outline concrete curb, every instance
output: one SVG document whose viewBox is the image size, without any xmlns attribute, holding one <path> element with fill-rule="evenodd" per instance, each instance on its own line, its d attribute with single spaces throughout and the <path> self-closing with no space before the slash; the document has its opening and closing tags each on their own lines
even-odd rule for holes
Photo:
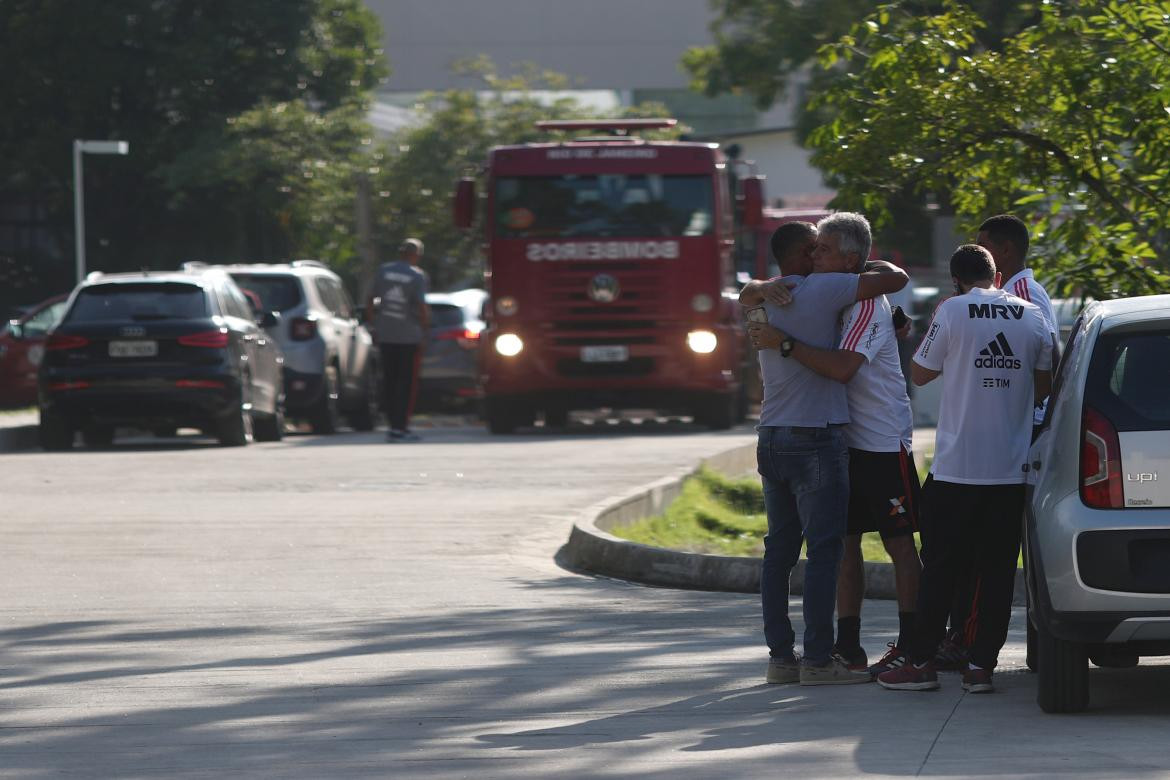
<svg viewBox="0 0 1170 780">
<path fill-rule="evenodd" d="M 571 530 L 569 540 L 557 557 L 570 568 L 644 584 L 673 588 L 750 593 L 759 593 L 761 558 L 725 556 L 677 551 L 630 542 L 612 535 L 609 530 L 662 512 L 680 494 L 683 482 L 704 466 L 728 475 L 746 474 L 755 470 L 755 443 L 723 452 L 701 461 L 698 467 L 680 470 L 655 482 L 589 507 L 580 513 Z M 866 599 L 896 599 L 896 585 L 892 563 L 866 562 Z M 793 594 L 803 593 L 804 559 L 792 571 L 790 589 Z M 1022 571 L 1016 575 L 1015 605 L 1025 603 Z"/>
</svg>

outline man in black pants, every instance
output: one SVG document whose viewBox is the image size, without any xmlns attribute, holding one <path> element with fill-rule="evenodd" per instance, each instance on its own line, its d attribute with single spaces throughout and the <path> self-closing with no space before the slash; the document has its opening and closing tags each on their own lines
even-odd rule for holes
<svg viewBox="0 0 1170 780">
<path fill-rule="evenodd" d="M 408 428 L 409 418 L 413 406 L 423 341 L 429 328 L 429 308 L 424 300 L 430 284 L 425 271 L 419 266 L 423 252 L 423 243 L 417 239 L 409 238 L 399 248 L 400 259 L 381 265 L 373 282 L 367 308 L 368 319 L 374 323 L 375 337 L 380 347 L 384 377 L 384 403 L 390 426 L 387 436 L 389 442 L 414 442 L 420 438 Z"/>
<path fill-rule="evenodd" d="M 919 589 L 918 616 L 908 651 L 911 663 L 878 675 L 877 681 L 887 689 L 928 690 L 940 687 L 933 661 L 962 572 L 973 572 L 976 584 L 971 619 L 970 661 L 963 671 L 963 689 L 976 693 L 992 691 L 992 673 L 1007 635 L 1019 548 L 1024 495 L 1024 473 L 1031 437 L 1033 407 L 1050 392 L 1052 340 L 1040 308 L 993 286 L 997 271 L 989 251 L 976 245 L 964 245 L 951 256 L 951 271 L 957 294 L 939 306 L 912 363 L 911 380 L 920 387 L 942 375 L 944 383 L 933 464 L 925 486 L 920 516 L 923 566 Z"/>
</svg>

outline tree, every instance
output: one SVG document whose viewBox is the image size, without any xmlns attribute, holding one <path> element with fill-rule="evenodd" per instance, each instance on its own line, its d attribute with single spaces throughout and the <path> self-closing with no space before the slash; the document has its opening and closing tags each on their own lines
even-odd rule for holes
<svg viewBox="0 0 1170 780">
<path fill-rule="evenodd" d="M 1032 222 L 1036 260 L 1057 292 L 1078 291 L 1095 297 L 1165 291 L 1167 283 L 1167 241 L 1170 236 L 1170 114 L 1170 3 L 1111 0 L 1047 0 L 1035 23 L 1004 39 L 1000 50 L 990 49 L 979 43 L 984 21 L 966 5 L 948 1 L 941 13 L 918 16 L 899 3 L 883 6 L 850 33 L 822 50 L 822 66 L 842 69 L 846 75 L 814 101 L 834 118 L 809 135 L 815 161 L 840 191 L 834 205 L 862 209 L 879 223 L 889 218 L 889 195 L 906 190 L 942 193 L 969 230 L 989 214 L 1012 211 Z"/>
<path fill-rule="evenodd" d="M 72 246 L 72 176 L 69 145 L 74 138 L 118 138 L 130 141 L 131 154 L 126 158 L 86 160 L 86 180 L 91 266 L 101 270 L 173 266 L 185 259 L 267 259 L 329 246 L 318 241 L 314 218 L 338 218 L 334 202 L 353 186 L 343 175 L 364 135 L 364 106 L 372 89 L 387 71 L 378 44 L 380 32 L 376 17 L 358 0 L 123 0 L 117 3 L 75 3 L 62 0 L 0 0 L 0 66 L 7 75 L 0 85 L 0 195 L 10 202 L 32 202 L 44 207 L 58 257 Z M 71 264 L 58 262 L 57 289 L 71 284 Z"/>
<path fill-rule="evenodd" d="M 477 174 L 492 147 L 562 137 L 536 129 L 538 119 L 596 118 L 598 112 L 586 109 L 570 97 L 548 98 L 568 86 L 566 76 L 529 66 L 513 77 L 500 77 L 491 62 L 481 59 L 459 64 L 460 70 L 479 75 L 483 90 L 450 90 L 425 97 L 425 120 L 393 137 L 371 160 L 372 191 L 375 197 L 377 255 L 384 259 L 394 257 L 398 245 L 405 237 L 419 237 L 426 245 L 424 261 L 435 289 L 482 284 L 483 259 L 479 251 L 480 237 L 453 227 L 451 204 L 454 185 L 461 176 Z M 619 112 L 626 116 L 664 116 L 666 108 L 648 103 Z"/>
</svg>

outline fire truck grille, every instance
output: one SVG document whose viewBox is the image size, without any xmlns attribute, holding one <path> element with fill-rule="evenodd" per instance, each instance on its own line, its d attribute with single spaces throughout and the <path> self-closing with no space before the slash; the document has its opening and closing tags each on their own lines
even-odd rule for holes
<svg viewBox="0 0 1170 780">
<path fill-rule="evenodd" d="M 655 338 L 651 336 L 606 335 L 604 336 L 562 336 L 554 339 L 554 344 L 558 346 L 623 345 L 655 344 Z"/>
<path fill-rule="evenodd" d="M 623 362 L 609 363 L 587 363 L 574 359 L 562 359 L 557 361 L 557 369 L 559 374 L 566 377 L 629 377 L 651 375 L 654 371 L 654 362 L 652 358 L 642 357 Z"/>
</svg>

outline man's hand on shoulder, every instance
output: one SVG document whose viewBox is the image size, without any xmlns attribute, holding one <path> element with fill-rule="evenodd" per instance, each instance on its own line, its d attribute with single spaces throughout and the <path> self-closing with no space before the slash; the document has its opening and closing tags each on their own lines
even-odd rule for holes
<svg viewBox="0 0 1170 780">
<path fill-rule="evenodd" d="M 903 269 L 885 261 L 869 261 L 858 279 L 857 300 L 862 300 L 896 292 L 904 288 L 909 281 L 909 277 Z"/>
<path fill-rule="evenodd" d="M 793 299 L 791 288 L 795 283 L 779 277 L 771 280 L 752 280 L 740 291 L 739 302 L 745 306 L 755 306 L 765 302 L 780 306 L 789 305 Z"/>
</svg>

